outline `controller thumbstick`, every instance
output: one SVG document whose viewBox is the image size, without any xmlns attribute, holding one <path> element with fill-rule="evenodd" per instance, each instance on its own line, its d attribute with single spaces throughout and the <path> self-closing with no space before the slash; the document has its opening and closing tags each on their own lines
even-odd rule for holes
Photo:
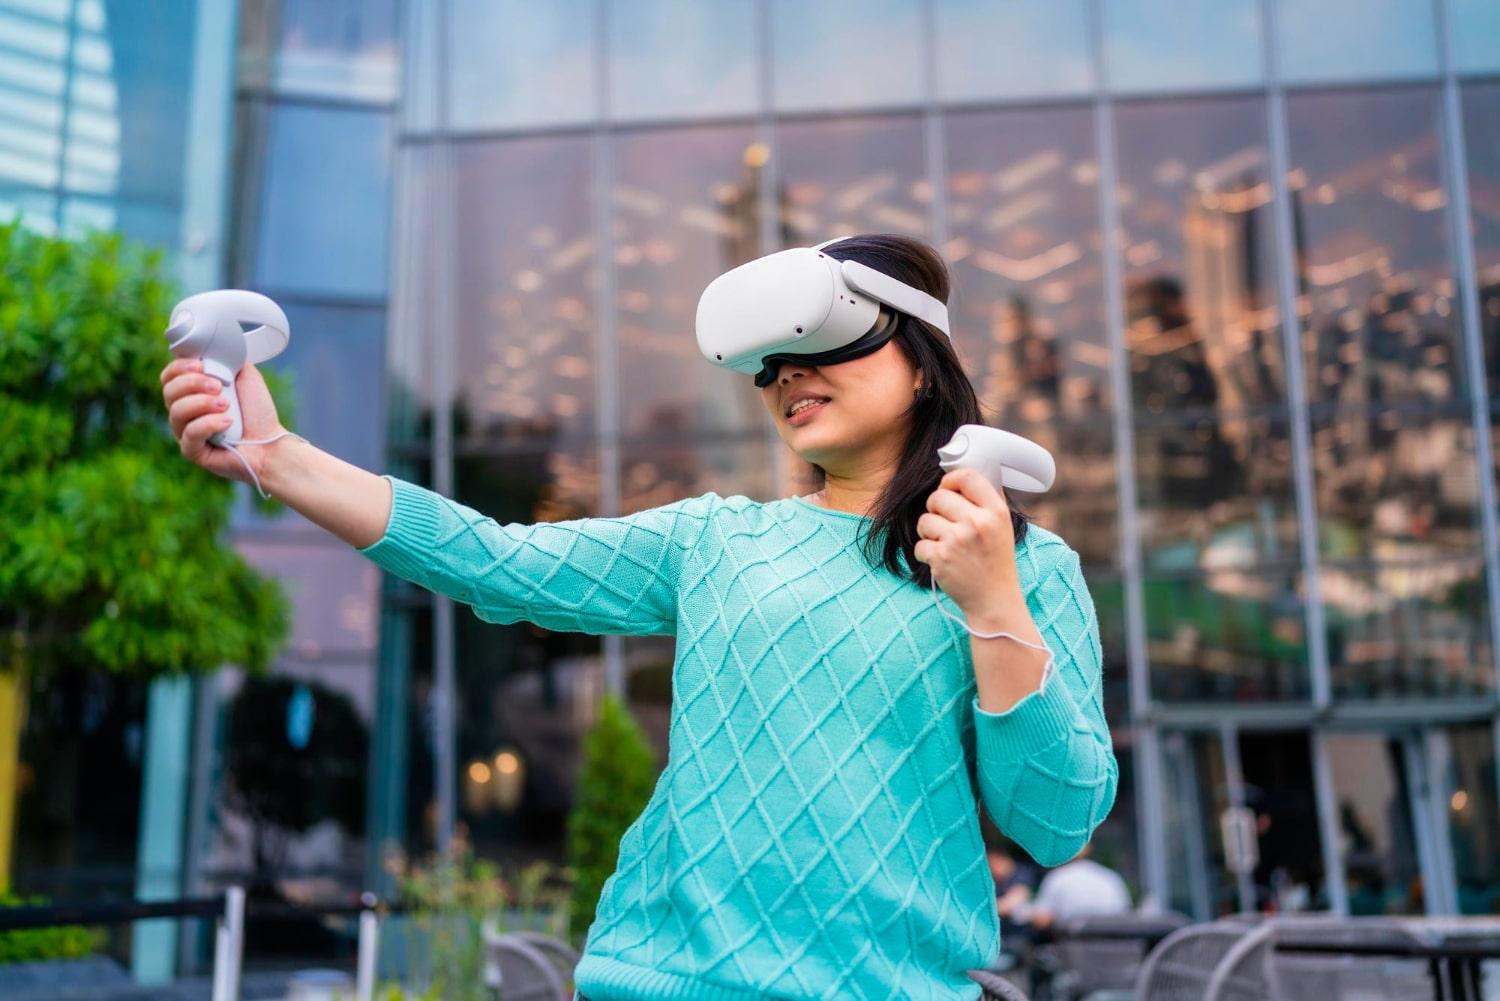
<svg viewBox="0 0 1500 1001">
<path fill-rule="evenodd" d="M 950 471 L 961 463 L 969 447 L 969 440 L 967 434 L 960 429 L 947 444 L 939 448 L 937 453 L 940 460 L 940 467 L 946 471 Z"/>
</svg>

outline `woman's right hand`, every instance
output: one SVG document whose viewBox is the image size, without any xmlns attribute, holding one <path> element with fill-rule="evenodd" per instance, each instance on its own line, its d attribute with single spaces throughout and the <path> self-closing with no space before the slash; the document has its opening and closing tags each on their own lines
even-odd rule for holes
<svg viewBox="0 0 1500 1001">
<path fill-rule="evenodd" d="M 204 373 L 202 363 L 195 359 L 175 359 L 162 370 L 161 378 L 170 427 L 184 457 L 221 477 L 242 482 L 251 482 L 246 468 L 228 449 L 210 444 L 209 437 L 227 430 L 232 423 L 227 411 L 228 401 L 222 394 L 223 386 L 217 379 Z M 255 441 L 273 437 L 283 430 L 268 388 L 256 367 L 247 363 L 237 374 L 235 385 L 241 410 L 244 440 Z M 257 476 L 263 476 L 260 464 L 265 446 L 240 446 L 240 452 L 255 470 Z"/>
</svg>

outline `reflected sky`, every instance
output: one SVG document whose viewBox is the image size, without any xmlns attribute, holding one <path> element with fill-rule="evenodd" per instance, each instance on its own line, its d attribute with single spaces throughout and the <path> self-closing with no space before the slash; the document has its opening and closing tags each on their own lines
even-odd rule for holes
<svg viewBox="0 0 1500 1001">
<path fill-rule="evenodd" d="M 705 3 L 682 0 L 632 0 L 609 4 L 610 117 L 629 119 L 752 113 L 758 105 L 755 3 Z"/>
<path fill-rule="evenodd" d="M 1493 0 L 1446 0 L 1452 38 L 1451 56 L 1456 70 L 1463 73 L 1492 73 L 1500 69 L 1500 4 Z"/>
<path fill-rule="evenodd" d="M 1327 83 L 1358 80 L 1436 76 L 1438 69 L 1436 30 L 1432 0 L 1385 0 L 1377 5 L 1365 0 L 1273 0 L 1276 6 L 1277 59 L 1281 77 L 1291 83 Z"/>
<path fill-rule="evenodd" d="M 1111 0 L 1102 4 L 1108 86 L 1122 92 L 1158 91 L 1258 85 L 1263 78 L 1262 37 L 1258 0 L 1222 0 L 1206 5 L 1183 4 L 1177 0 Z"/>
<path fill-rule="evenodd" d="M 592 120 L 597 113 L 596 62 L 596 21 L 594 0 L 551 0 L 544 4 L 515 0 L 450 0 L 449 28 L 450 126 L 460 129 L 555 125 Z"/>
<path fill-rule="evenodd" d="M 777 109 L 789 111 L 819 109 L 905 106 L 919 102 L 925 92 L 921 48 L 913 42 L 921 37 L 920 1 L 913 0 L 771 0 L 773 103 Z"/>
<path fill-rule="evenodd" d="M 1085 0 L 1008 0 L 1000 4 L 987 0 L 940 0 L 936 7 L 938 95 L 941 99 L 958 101 L 1086 94 L 1094 85 Z"/>
</svg>

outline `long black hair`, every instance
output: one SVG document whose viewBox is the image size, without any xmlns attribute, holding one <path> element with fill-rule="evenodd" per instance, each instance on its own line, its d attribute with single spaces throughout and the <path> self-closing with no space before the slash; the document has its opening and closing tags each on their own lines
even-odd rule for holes
<svg viewBox="0 0 1500 1001">
<path fill-rule="evenodd" d="M 863 542 L 868 560 L 925 587 L 932 581 L 929 567 L 915 559 L 918 519 L 926 512 L 927 499 L 944 477 L 936 453 L 962 424 L 985 424 L 978 399 L 949 336 L 917 319 L 902 313 L 893 339 L 910 363 L 922 371 L 923 381 L 908 412 L 910 428 L 895 470 L 871 511 L 872 525 Z M 942 256 L 921 240 L 893 234 L 870 234 L 849 238 L 824 248 L 823 253 L 838 260 L 854 260 L 947 302 L 952 284 Z M 1024 539 L 1029 520 L 1008 490 L 1003 492 L 1010 510 L 1016 544 Z"/>
</svg>

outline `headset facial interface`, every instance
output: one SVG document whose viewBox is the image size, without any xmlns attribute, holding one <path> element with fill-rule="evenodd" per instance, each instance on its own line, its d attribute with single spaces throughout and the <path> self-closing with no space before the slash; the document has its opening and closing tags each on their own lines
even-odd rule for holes
<svg viewBox="0 0 1500 1001">
<path fill-rule="evenodd" d="M 887 344 L 896 332 L 900 314 L 915 316 L 951 336 L 947 306 L 929 294 L 856 261 L 840 261 L 824 253 L 827 243 L 814 247 L 785 250 L 746 263 L 716 278 L 702 293 L 696 315 L 697 342 L 704 356 L 716 365 L 753 375 L 756 386 L 771 385 L 783 362 L 813 366 L 835 364 L 867 355 Z"/>
</svg>

